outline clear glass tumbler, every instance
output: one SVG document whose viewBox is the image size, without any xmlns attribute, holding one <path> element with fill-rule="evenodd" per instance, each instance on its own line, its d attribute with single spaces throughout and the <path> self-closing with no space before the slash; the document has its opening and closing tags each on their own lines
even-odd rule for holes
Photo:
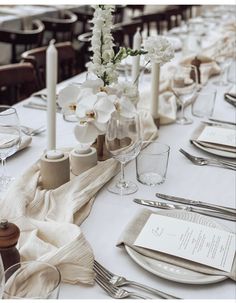
<svg viewBox="0 0 236 303">
<path fill-rule="evenodd" d="M 138 181 L 145 185 L 153 186 L 164 183 L 166 179 L 168 164 L 170 149 L 168 145 L 162 143 L 156 142 L 152 142 L 148 144 L 149 142 L 143 142 L 144 145 L 149 144 L 140 152 L 136 159 L 136 175 Z"/>
</svg>

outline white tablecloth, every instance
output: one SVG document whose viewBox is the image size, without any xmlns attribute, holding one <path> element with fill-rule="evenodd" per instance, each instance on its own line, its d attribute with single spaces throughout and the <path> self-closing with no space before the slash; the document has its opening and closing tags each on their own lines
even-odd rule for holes
<svg viewBox="0 0 236 303">
<path fill-rule="evenodd" d="M 122 197 L 109 193 L 105 187 L 100 191 L 90 214 L 82 226 L 83 232 L 93 249 L 96 259 L 112 271 L 137 281 L 142 282 L 185 299 L 235 299 L 235 282 L 228 280 L 216 284 L 204 285 L 187 285 L 169 281 L 158 277 L 146 271 L 133 262 L 124 250 L 116 247 L 117 241 L 124 227 L 142 207 L 131 201 L 135 197 L 150 199 L 155 199 L 155 193 L 160 192 L 178 196 L 187 197 L 230 207 L 235 207 L 235 171 L 214 167 L 206 167 L 195 166 L 178 151 L 180 147 L 189 151 L 194 154 L 206 156 L 206 153 L 195 148 L 189 141 L 190 135 L 199 124 L 202 119 L 194 118 L 194 124 L 184 126 L 175 124 L 160 127 L 158 141 L 169 144 L 171 149 L 167 178 L 164 184 L 152 188 L 138 183 L 139 189 L 134 195 Z M 16 177 L 20 176 L 25 169 L 39 158 L 46 146 L 46 133 L 34 137 L 31 147 L 24 151 L 20 152 L 8 160 L 8 172 Z M 62 285 L 60 298 L 69 299 L 98 299 L 107 298 L 105 292 L 96 285 L 92 287 Z M 61 114 L 57 114 L 57 147 L 75 146 L 76 142 L 73 132 L 74 123 L 64 122 Z M 16 105 L 21 123 L 34 127 L 46 124 L 46 111 L 28 109 L 23 107 L 21 103 Z M 223 94 L 229 87 L 219 88 L 214 113 L 215 117 L 233 121 L 235 117 L 235 112 L 232 106 L 224 101 Z M 135 164 L 133 160 L 125 169 L 127 179 L 136 180 Z M 218 219 L 214 219 L 233 230 L 235 230 L 235 223 Z M 84 80 L 85 74 L 73 78 L 67 82 L 80 82 Z M 58 85 L 62 88 L 66 83 Z M 208 83 L 209 88 L 214 84 Z"/>
<path fill-rule="evenodd" d="M 236 175 L 234 171 L 216 167 L 202 166 L 195 166 L 179 152 L 179 148 L 185 149 L 191 153 L 196 155 L 209 156 L 204 152 L 199 150 L 190 143 L 189 138 L 202 119 L 193 117 L 194 123 L 190 125 L 180 125 L 174 124 L 160 127 L 158 141 L 168 144 L 171 148 L 167 178 L 164 184 L 153 187 L 142 185 L 136 181 L 135 161 L 130 162 L 125 169 L 126 178 L 137 182 L 139 189 L 135 194 L 122 197 L 109 193 L 105 186 L 98 194 L 91 212 L 89 216 L 82 225 L 82 231 L 94 250 L 95 258 L 105 266 L 115 273 L 123 275 L 132 280 L 138 281 L 185 299 L 235 299 L 235 282 L 228 280 L 219 283 L 206 285 L 191 285 L 174 282 L 156 276 L 143 269 L 133 261 L 123 249 L 115 247 L 118 239 L 124 228 L 142 207 L 131 200 L 136 197 L 155 200 L 155 193 L 159 192 L 208 202 L 235 208 L 235 183 Z M 18 178 L 27 167 L 34 163 L 41 155 L 46 147 L 46 133 L 33 137 L 32 146 L 8 159 L 8 173 Z M 67 299 L 108 299 L 106 294 L 97 284 L 92 287 L 65 285 L 61 286 L 60 298 Z M 64 121 L 61 114 L 57 114 L 57 147 L 74 147 L 77 143 L 73 133 L 74 123 Z M 28 100 L 16 105 L 21 123 L 33 127 L 37 127 L 46 123 L 46 111 L 36 110 L 23 107 L 23 103 Z M 224 101 L 223 94 L 230 89 L 230 85 L 226 87 L 218 87 L 214 118 L 235 121 L 235 110 L 231 105 Z M 85 80 L 85 74 L 81 74 L 57 86 L 61 88 L 68 82 L 81 82 Z M 236 223 L 218 219 L 214 219 L 235 232 Z M 140 87 L 149 86 L 150 82 L 144 81 Z M 213 80 L 212 78 L 206 86 L 211 87 Z M 185 110 L 191 115 L 189 107 Z"/>
</svg>

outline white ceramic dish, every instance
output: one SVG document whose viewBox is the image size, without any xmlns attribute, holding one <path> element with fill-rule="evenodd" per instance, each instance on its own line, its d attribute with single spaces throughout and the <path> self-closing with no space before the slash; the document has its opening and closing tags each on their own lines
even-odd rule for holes
<svg viewBox="0 0 236 303">
<path fill-rule="evenodd" d="M 162 278 L 172 281 L 188 284 L 210 284 L 222 281 L 228 278 L 226 276 L 214 275 L 210 275 L 204 274 L 190 270 L 174 265 L 148 257 L 142 255 L 131 248 L 127 246 L 125 246 L 127 252 L 130 257 L 139 265 L 143 268 L 152 273 Z M 176 211 L 173 210 L 169 211 L 162 211 L 161 214 L 168 216 L 186 220 L 197 223 L 221 229 L 228 230 L 225 226 L 221 225 L 205 216 L 194 213 L 183 211 Z"/>
</svg>

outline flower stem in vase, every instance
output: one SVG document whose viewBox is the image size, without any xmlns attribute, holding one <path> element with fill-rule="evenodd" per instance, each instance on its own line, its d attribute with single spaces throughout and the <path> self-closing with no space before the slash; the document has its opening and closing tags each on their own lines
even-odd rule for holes
<svg viewBox="0 0 236 303">
<path fill-rule="evenodd" d="M 105 135 L 98 135 L 96 142 L 93 146 L 97 149 L 97 153 L 98 161 L 104 161 L 110 158 L 111 158 L 111 156 L 108 151 L 105 144 Z"/>
<path fill-rule="evenodd" d="M 152 116 L 157 127 L 159 128 L 160 124 L 160 119 L 158 111 L 159 105 L 159 94 L 160 76 L 160 64 L 158 63 L 153 62 L 152 64 L 151 81 L 151 104 L 150 108 Z"/>
</svg>

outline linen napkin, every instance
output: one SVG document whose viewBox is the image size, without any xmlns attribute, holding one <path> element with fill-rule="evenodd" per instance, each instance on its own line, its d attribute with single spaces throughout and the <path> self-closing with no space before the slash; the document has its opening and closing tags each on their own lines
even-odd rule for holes
<svg viewBox="0 0 236 303">
<path fill-rule="evenodd" d="M 165 91 L 168 87 L 167 82 L 166 80 L 161 89 L 162 93 L 160 93 L 159 100 L 159 106 L 158 110 L 160 117 L 160 124 L 163 125 L 173 123 L 175 122 L 177 113 L 177 109 L 176 98 L 173 93 L 169 91 Z M 151 94 L 150 89 L 144 89 L 140 94 L 140 100 L 137 106 L 139 110 L 143 110 L 150 111 L 150 102 Z"/>
<path fill-rule="evenodd" d="M 17 152 L 22 150 L 29 146 L 31 144 L 32 138 L 33 137 L 22 135 L 21 137 L 21 141 L 19 146 Z M 0 144 L 3 145 L 8 144 L 12 139 L 10 136 L 8 140 L 8 137 L 4 136 L 3 135 L 0 139 Z"/>
<path fill-rule="evenodd" d="M 236 255 L 230 273 L 225 272 L 220 270 L 214 269 L 205 265 L 200 264 L 177 257 L 165 254 L 157 251 L 151 250 L 136 246 L 134 244 L 135 241 L 151 214 L 156 212 L 151 211 L 147 209 L 143 209 L 138 213 L 128 225 L 123 232 L 117 244 L 117 246 L 121 247 L 125 244 L 137 252 L 145 256 L 158 260 L 179 266 L 185 268 L 195 271 L 210 275 L 221 275 L 226 276 L 235 281 L 236 281 Z M 169 214 L 166 210 L 164 214 L 161 210 L 158 214 L 162 215 Z M 186 220 L 186 217 L 181 219 Z"/>
<path fill-rule="evenodd" d="M 198 55 L 197 57 L 195 56 L 190 56 L 184 59 L 179 63 L 182 64 L 189 64 L 196 65 L 193 63 L 197 60 L 196 59 L 198 60 L 200 65 L 199 70 L 200 68 L 200 83 L 202 84 L 206 84 L 208 80 L 211 76 L 219 75 L 221 70 L 218 64 L 214 60 L 209 57 L 202 55 Z"/>
<path fill-rule="evenodd" d="M 40 178 L 39 161 L 27 169 L 25 173 L 11 185 L 4 197 L 0 201 L 0 217 L 5 218 L 19 226 L 21 232 L 18 244 L 22 261 L 35 260 L 40 260 L 57 266 L 61 273 L 63 282 L 74 284 L 78 283 L 93 284 L 94 279 L 93 264 L 93 253 L 79 226 L 88 216 L 95 200 L 95 195 L 112 177 L 118 173 L 120 167 L 119 162 L 113 159 L 109 159 L 77 176 L 71 176 L 71 180 L 65 184 L 53 190 L 46 190 L 41 187 Z M 149 112 L 141 111 L 140 114 L 143 127 L 143 139 L 147 141 L 155 139 L 158 134 L 157 129 Z M 33 282 L 28 281 L 26 292 L 33 286 Z"/>
<path fill-rule="evenodd" d="M 236 149 L 234 146 L 230 146 L 222 144 L 212 142 L 208 142 L 200 141 L 199 138 L 201 134 L 206 126 L 206 125 L 202 123 L 202 124 L 199 125 L 192 134 L 190 140 L 192 142 L 196 141 L 198 144 L 204 147 L 222 151 L 230 153 L 229 154 L 229 156 L 236 157 Z"/>
<path fill-rule="evenodd" d="M 30 136 L 28 136 L 22 135 L 21 140 L 20 147 L 19 145 L 18 151 L 20 151 L 24 149 L 30 145 L 32 141 L 32 137 Z"/>
</svg>

